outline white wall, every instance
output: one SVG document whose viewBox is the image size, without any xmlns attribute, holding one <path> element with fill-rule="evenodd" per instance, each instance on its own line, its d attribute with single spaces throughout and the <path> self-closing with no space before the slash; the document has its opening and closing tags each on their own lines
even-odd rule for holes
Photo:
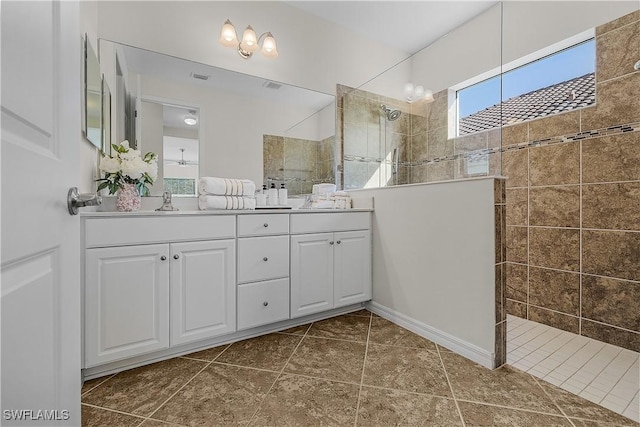
<svg viewBox="0 0 640 427">
<path fill-rule="evenodd" d="M 491 356 L 494 351 L 495 304 L 494 295 L 495 262 L 494 241 L 494 205 L 493 178 L 350 191 L 352 198 L 373 197 L 375 207 L 373 226 L 373 302 L 394 314 L 443 333 L 479 349 L 476 355 Z M 472 359 L 475 354 L 464 354 Z"/>
<path fill-rule="evenodd" d="M 99 37 L 199 62 L 303 87 L 330 94 L 334 94 L 336 83 L 358 86 L 409 55 L 405 52 L 384 46 L 379 43 L 305 13 L 283 2 L 265 1 L 208 1 L 194 2 L 172 1 L 100 1 L 99 6 Z M 276 60 L 270 60 L 258 54 L 248 60 L 244 60 L 232 49 L 223 46 L 218 42 L 222 25 L 227 17 L 232 21 L 240 34 L 249 23 L 259 33 L 271 31 L 277 40 L 279 56 Z"/>
</svg>

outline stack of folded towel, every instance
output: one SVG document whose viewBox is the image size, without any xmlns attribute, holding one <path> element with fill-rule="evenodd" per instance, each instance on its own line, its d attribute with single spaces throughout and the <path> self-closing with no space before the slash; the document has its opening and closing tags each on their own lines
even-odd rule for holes
<svg viewBox="0 0 640 427">
<path fill-rule="evenodd" d="M 220 209 L 255 209 L 256 205 L 255 196 L 256 185 L 253 181 L 245 179 L 238 179 L 207 177 L 201 177 L 199 180 L 199 207 L 201 210 Z"/>
</svg>

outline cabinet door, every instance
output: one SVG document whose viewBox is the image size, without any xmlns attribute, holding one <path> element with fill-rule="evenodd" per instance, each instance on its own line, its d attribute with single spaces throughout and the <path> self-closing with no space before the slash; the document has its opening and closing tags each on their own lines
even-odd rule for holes
<svg viewBox="0 0 640 427">
<path fill-rule="evenodd" d="M 172 346 L 234 332 L 236 328 L 235 321 L 236 316 L 235 269 L 235 240 L 219 240 L 215 241 L 193 242 L 171 244 L 171 342 Z"/>
<path fill-rule="evenodd" d="M 322 234 L 308 234 L 291 236 L 291 317 L 294 318 L 326 310 L 333 308 L 333 246 L 333 233 L 324 233 Z"/>
<path fill-rule="evenodd" d="M 169 347 L 169 244 L 89 249 L 86 252 L 85 287 L 85 357 L 86 367 L 96 366 L 104 363 L 126 358 Z"/>
<path fill-rule="evenodd" d="M 359 231 L 335 233 L 334 256 L 335 269 L 334 284 L 334 308 L 369 300 L 371 299 L 372 286 L 371 279 L 371 242 L 370 231 Z"/>
</svg>

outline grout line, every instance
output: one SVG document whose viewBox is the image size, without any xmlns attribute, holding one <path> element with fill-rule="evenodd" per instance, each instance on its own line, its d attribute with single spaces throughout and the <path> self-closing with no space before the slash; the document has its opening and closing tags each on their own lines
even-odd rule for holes
<svg viewBox="0 0 640 427">
<path fill-rule="evenodd" d="M 542 391 L 551 401 L 558 409 L 561 413 L 569 422 L 572 426 L 576 427 L 572 420 L 569 417 L 565 412 L 563 408 L 558 404 L 544 388 L 540 383 L 538 378 L 530 374 L 529 374 L 533 380 L 538 386 Z"/>
<path fill-rule="evenodd" d="M 438 348 L 438 354 L 444 374 L 448 384 L 457 410 L 463 427 L 467 427 L 463 417 L 459 404 L 454 391 L 447 371 L 441 354 Z"/>
<path fill-rule="evenodd" d="M 209 362 L 204 362 L 207 364 L 194 375 L 184 384 L 175 392 L 168 398 L 164 401 L 150 414 L 138 425 L 138 427 L 142 426 L 145 421 L 149 419 L 161 408 L 170 400 L 175 396 L 203 371 L 208 367 L 219 357 L 229 348 L 232 346 L 230 345 L 224 348 L 221 353 L 216 356 L 213 360 Z"/>
<path fill-rule="evenodd" d="M 105 378 L 93 387 L 89 389 L 82 393 L 81 392 L 81 397 L 86 395 L 97 388 L 98 387 L 103 384 L 110 379 L 114 377 L 117 373 L 116 374 L 112 374 L 107 376 L 105 376 Z"/>
<path fill-rule="evenodd" d="M 361 395 L 364 379 L 366 363 L 369 345 L 370 339 L 370 335 L 372 323 L 373 316 L 370 316 L 369 320 L 369 324 L 366 343 L 362 369 L 357 401 L 356 411 L 355 414 L 354 427 L 357 427 L 358 419 L 358 414 L 360 406 L 361 399 Z"/>
<path fill-rule="evenodd" d="M 281 371 L 276 371 L 268 369 L 260 368 L 249 366 L 235 364 L 226 362 L 222 362 L 212 361 L 211 364 L 219 365 L 224 366 L 228 366 L 247 369 L 271 373 L 278 373 Z"/>
<path fill-rule="evenodd" d="M 110 412 L 112 412 L 124 415 L 130 416 L 141 419 L 143 423 L 147 419 L 143 416 L 130 413 L 111 408 L 98 406 L 93 404 L 85 403 L 81 403 L 81 406 L 85 406 Z"/>
<path fill-rule="evenodd" d="M 270 387 L 265 394 L 263 398 L 258 405 L 246 425 L 250 425 L 253 420 L 272 390 L 277 382 L 283 374 L 286 367 L 307 335 L 312 326 L 316 322 L 311 322 L 304 335 L 301 336 L 298 343 L 278 374 L 274 381 Z"/>
</svg>

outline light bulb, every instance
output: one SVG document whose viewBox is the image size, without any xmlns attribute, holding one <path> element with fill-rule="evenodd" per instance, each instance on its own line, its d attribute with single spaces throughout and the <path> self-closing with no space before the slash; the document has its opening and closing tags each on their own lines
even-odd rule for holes
<svg viewBox="0 0 640 427">
<path fill-rule="evenodd" d="M 420 85 L 419 85 L 415 87 L 414 91 L 414 95 L 418 98 L 422 97 L 424 94 L 424 87 Z"/>
<path fill-rule="evenodd" d="M 409 95 L 409 96 L 413 95 L 414 87 L 414 85 L 413 84 L 409 82 L 404 85 L 404 90 L 405 94 Z"/>
<path fill-rule="evenodd" d="M 243 34 L 242 40 L 240 46 L 244 51 L 253 53 L 258 50 L 257 37 L 255 32 L 249 24 L 245 30 Z"/>
<path fill-rule="evenodd" d="M 235 28 L 228 18 L 223 25 L 221 32 L 220 43 L 225 46 L 230 47 L 234 47 L 238 45 L 238 42 L 236 33 Z"/>
<path fill-rule="evenodd" d="M 270 32 L 268 32 L 263 42 L 262 50 L 262 54 L 266 57 L 272 58 L 276 58 L 278 55 L 275 38 L 273 36 Z"/>
<path fill-rule="evenodd" d="M 433 93 L 431 90 L 427 89 L 424 93 L 424 99 L 428 102 L 433 102 L 434 100 Z"/>
</svg>

